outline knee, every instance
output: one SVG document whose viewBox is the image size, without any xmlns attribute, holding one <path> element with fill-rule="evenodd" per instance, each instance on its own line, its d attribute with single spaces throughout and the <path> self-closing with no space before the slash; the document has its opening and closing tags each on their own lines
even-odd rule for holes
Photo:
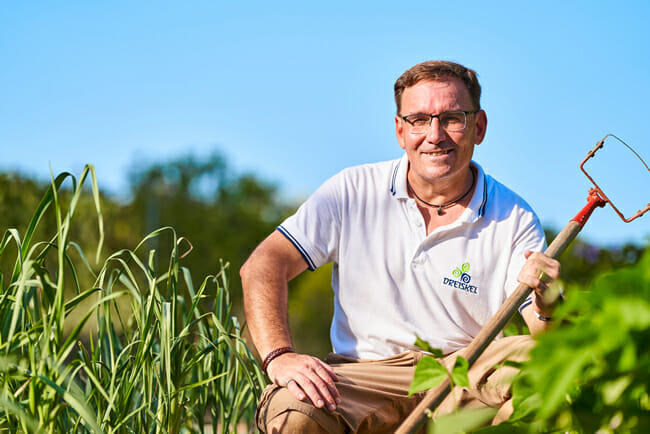
<svg viewBox="0 0 650 434">
<path fill-rule="evenodd" d="M 288 411 L 277 416 L 268 422 L 266 428 L 266 433 L 269 434 L 281 433 L 285 434 L 300 433 L 328 433 L 318 423 L 308 416 L 298 411 Z"/>
</svg>

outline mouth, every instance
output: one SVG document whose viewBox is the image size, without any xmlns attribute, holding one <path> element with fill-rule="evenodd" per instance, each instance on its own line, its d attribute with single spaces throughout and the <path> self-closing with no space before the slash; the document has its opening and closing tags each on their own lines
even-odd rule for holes
<svg viewBox="0 0 650 434">
<path fill-rule="evenodd" d="M 452 152 L 452 150 L 451 149 L 447 149 L 445 150 L 441 150 L 425 152 L 422 152 L 422 154 L 427 156 L 434 157 L 443 156 L 448 154 Z"/>
</svg>

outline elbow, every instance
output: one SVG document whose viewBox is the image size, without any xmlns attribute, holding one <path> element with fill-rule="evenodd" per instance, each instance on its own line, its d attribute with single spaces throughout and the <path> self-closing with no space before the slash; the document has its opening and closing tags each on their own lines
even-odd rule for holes
<svg viewBox="0 0 650 434">
<path fill-rule="evenodd" d="M 244 297 L 256 286 L 256 282 L 263 280 L 263 276 L 265 276 L 265 261 L 264 257 L 258 254 L 255 250 L 240 268 L 239 273 L 240 278 L 244 295 Z"/>
<path fill-rule="evenodd" d="M 240 268 L 239 273 L 242 284 L 242 288 L 245 292 L 246 288 L 246 283 L 250 274 L 252 266 L 251 262 L 251 258 L 249 257 Z"/>
</svg>

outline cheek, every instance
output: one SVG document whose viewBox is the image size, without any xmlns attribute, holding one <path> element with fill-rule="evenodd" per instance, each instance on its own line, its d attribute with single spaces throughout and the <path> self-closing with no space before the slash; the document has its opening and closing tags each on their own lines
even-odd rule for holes
<svg viewBox="0 0 650 434">
<path fill-rule="evenodd" d="M 405 140 L 403 136 L 397 135 L 399 145 L 403 150 L 407 149 L 407 146 Z"/>
<path fill-rule="evenodd" d="M 408 134 L 404 134 L 402 137 L 402 141 L 399 145 L 404 149 L 408 151 L 412 151 L 417 149 L 423 140 L 423 139 L 424 138 L 415 136 Z"/>
<path fill-rule="evenodd" d="M 410 148 L 410 140 L 409 135 L 402 130 L 397 134 L 397 137 L 399 144 L 402 149 L 406 150 Z"/>
</svg>

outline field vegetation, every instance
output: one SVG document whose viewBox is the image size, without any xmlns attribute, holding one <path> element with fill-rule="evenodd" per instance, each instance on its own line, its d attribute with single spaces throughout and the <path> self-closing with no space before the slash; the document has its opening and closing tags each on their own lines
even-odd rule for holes
<svg viewBox="0 0 650 434">
<path fill-rule="evenodd" d="M 69 174 L 62 174 L 52 181 L 24 232 L 12 228 L 5 230 L 0 247 L 0 254 L 5 261 L 13 250 L 14 265 L 0 274 L 3 289 L 0 302 L 0 428 L 13 432 L 218 432 L 231 432 L 240 420 L 251 422 L 254 405 L 265 383 L 263 374 L 243 338 L 239 321 L 232 316 L 227 265 L 221 262 L 215 273 L 195 282 L 189 270 L 181 265 L 182 257 L 192 251 L 190 241 L 178 236 L 172 227 L 164 227 L 152 232 L 132 249 L 120 249 L 100 260 L 104 235 L 100 197 L 92 168 L 87 167 L 78 181 Z M 94 258 L 89 258 L 70 234 L 88 176 L 93 180 L 89 195 L 95 211 L 97 249 Z M 42 219 L 48 215 L 54 218 L 56 229 L 51 237 L 40 240 L 34 236 Z M 164 234 L 171 240 L 171 250 L 164 252 L 146 247 Z M 60 188 L 69 177 L 72 186 L 67 192 Z"/>
</svg>

